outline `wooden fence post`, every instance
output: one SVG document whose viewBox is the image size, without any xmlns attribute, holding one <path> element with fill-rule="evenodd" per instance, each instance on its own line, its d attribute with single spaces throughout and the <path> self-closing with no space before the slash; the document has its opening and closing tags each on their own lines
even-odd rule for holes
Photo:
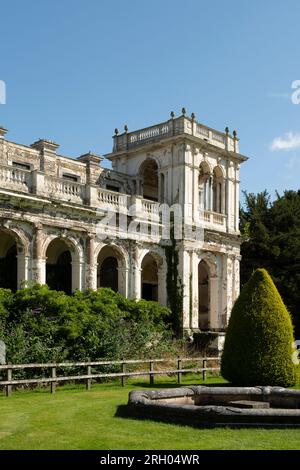
<svg viewBox="0 0 300 470">
<path fill-rule="evenodd" d="M 51 367 L 51 378 L 55 379 L 56 377 L 56 367 Z M 54 381 L 52 382 L 51 383 L 51 392 L 52 394 L 56 392 L 56 382 Z"/>
<path fill-rule="evenodd" d="M 6 397 L 11 396 L 12 392 L 12 385 L 7 385 L 6 388 Z M 7 381 L 11 381 L 12 379 L 12 368 L 8 368 L 7 371 Z"/>
<path fill-rule="evenodd" d="M 86 389 L 88 392 L 91 388 L 92 380 L 91 378 L 87 378 L 86 381 Z M 87 367 L 87 375 L 91 375 L 91 367 L 89 364 Z"/>
<path fill-rule="evenodd" d="M 206 368 L 207 366 L 207 360 L 205 359 L 203 359 L 203 370 L 202 372 L 203 382 L 206 382 L 207 374 Z"/>
<path fill-rule="evenodd" d="M 121 383 L 122 387 L 124 387 L 126 383 L 126 379 L 124 375 L 121 378 Z M 126 372 L 126 363 L 123 362 L 122 365 L 122 374 L 125 374 Z"/>
<path fill-rule="evenodd" d="M 154 383 L 154 374 L 150 373 L 153 372 L 154 368 L 154 364 L 153 361 L 150 360 L 149 365 L 150 375 L 149 373 L 150 379 L 150 385 L 153 385 Z"/>
<path fill-rule="evenodd" d="M 178 358 L 177 365 L 177 366 L 178 371 L 182 368 L 181 367 L 182 362 L 180 358 Z M 177 375 L 178 379 L 178 384 L 181 384 L 182 375 L 181 371 L 180 373 L 179 371 Z"/>
</svg>

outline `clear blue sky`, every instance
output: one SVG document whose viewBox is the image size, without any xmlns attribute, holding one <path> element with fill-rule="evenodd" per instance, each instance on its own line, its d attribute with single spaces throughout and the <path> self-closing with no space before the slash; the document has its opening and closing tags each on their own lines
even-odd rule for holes
<svg viewBox="0 0 300 470">
<path fill-rule="evenodd" d="M 296 0 L 229 0 L 208 2 L 203 0 L 43 0 L 0 0 L 0 42 L 1 46 L 0 79 L 5 81 L 7 88 L 6 105 L 0 105 L 0 123 L 9 129 L 8 139 L 29 144 L 41 137 L 52 139 L 61 145 L 60 153 L 75 157 L 89 150 L 102 154 L 111 150 L 114 127 L 122 129 L 126 122 L 131 130 L 168 119 L 171 109 L 178 113 L 184 105 L 190 113 L 195 111 L 198 121 L 221 130 L 227 126 L 238 130 L 241 152 L 251 157 L 241 171 L 242 188 L 255 193 L 266 188 L 270 191 L 299 188 L 300 156 L 300 106 L 291 102 L 291 83 L 300 78 L 300 2 Z"/>
</svg>

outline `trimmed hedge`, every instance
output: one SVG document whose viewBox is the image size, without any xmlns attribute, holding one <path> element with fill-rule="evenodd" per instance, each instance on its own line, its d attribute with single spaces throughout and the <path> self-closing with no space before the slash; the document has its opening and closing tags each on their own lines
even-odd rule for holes
<svg viewBox="0 0 300 470">
<path fill-rule="evenodd" d="M 257 269 L 245 285 L 233 308 L 228 327 L 221 364 L 221 372 L 224 378 L 235 385 L 244 386 L 260 385 L 281 386 L 287 387 L 295 385 L 295 368 L 292 362 L 293 342 L 293 329 L 290 316 L 270 276 L 265 269 Z"/>
</svg>

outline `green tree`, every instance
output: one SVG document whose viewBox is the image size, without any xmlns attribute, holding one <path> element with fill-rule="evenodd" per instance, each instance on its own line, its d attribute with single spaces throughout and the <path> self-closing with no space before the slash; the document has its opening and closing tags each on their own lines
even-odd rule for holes
<svg viewBox="0 0 300 470">
<path fill-rule="evenodd" d="M 241 223 L 240 227 L 243 240 L 241 251 L 242 256 L 241 269 L 241 285 L 245 284 L 255 269 L 263 265 L 268 270 L 292 316 L 295 329 L 296 336 L 300 335 L 300 191 L 285 191 L 281 197 L 277 192 L 275 200 L 271 202 L 270 197 L 266 191 L 257 195 L 244 193 L 245 197 L 245 207 L 241 208 Z"/>
<path fill-rule="evenodd" d="M 291 386 L 295 384 L 295 368 L 292 361 L 293 345 L 293 329 L 290 316 L 271 278 L 265 269 L 257 269 L 243 288 L 239 297 L 236 302 L 232 311 L 227 331 L 221 365 L 222 376 L 234 384 L 242 386 L 260 385 Z"/>
</svg>

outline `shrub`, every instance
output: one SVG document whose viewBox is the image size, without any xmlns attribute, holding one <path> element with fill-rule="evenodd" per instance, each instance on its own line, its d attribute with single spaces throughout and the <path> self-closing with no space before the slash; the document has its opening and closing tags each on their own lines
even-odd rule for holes
<svg viewBox="0 0 300 470">
<path fill-rule="evenodd" d="M 0 338 L 7 344 L 7 360 L 13 363 L 28 363 L 53 361 L 78 360 L 117 359 L 134 357 L 157 356 L 174 350 L 172 330 L 168 324 L 170 312 L 167 308 L 161 307 L 157 302 L 137 301 L 128 299 L 110 289 L 104 288 L 94 291 L 90 290 L 84 293 L 79 291 L 70 296 L 62 292 L 51 290 L 45 285 L 34 285 L 12 294 L 10 290 L 0 289 Z"/>
<path fill-rule="evenodd" d="M 290 316 L 269 274 L 263 269 L 257 269 L 245 285 L 233 308 L 227 331 L 221 365 L 222 376 L 235 385 L 246 386 L 257 385 L 290 386 L 295 385 L 295 370 L 292 360 L 293 329 Z"/>
</svg>

